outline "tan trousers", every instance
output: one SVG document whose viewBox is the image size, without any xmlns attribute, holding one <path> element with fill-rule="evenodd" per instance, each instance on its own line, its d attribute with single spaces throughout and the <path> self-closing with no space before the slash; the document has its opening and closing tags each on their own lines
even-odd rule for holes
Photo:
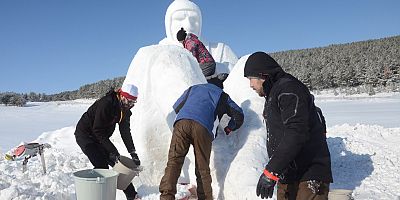
<svg viewBox="0 0 400 200">
<path fill-rule="evenodd" d="M 280 200 L 327 200 L 328 198 L 329 188 L 329 184 L 325 183 L 321 183 L 319 190 L 316 194 L 312 192 L 312 191 L 308 186 L 308 185 L 306 181 L 302 182 L 297 182 L 290 184 L 284 184 L 278 183 L 277 199 Z"/>
<path fill-rule="evenodd" d="M 205 128 L 195 121 L 183 119 L 175 123 L 173 133 L 169 150 L 167 166 L 165 169 L 165 173 L 161 180 L 159 188 L 160 194 L 160 200 L 174 200 L 176 192 L 176 185 L 181 172 L 182 167 L 190 146 L 192 144 L 194 148 L 195 160 L 195 170 L 197 185 L 197 195 L 199 200 L 212 200 L 212 194 L 210 169 L 209 167 L 212 142 L 212 137 Z"/>
</svg>

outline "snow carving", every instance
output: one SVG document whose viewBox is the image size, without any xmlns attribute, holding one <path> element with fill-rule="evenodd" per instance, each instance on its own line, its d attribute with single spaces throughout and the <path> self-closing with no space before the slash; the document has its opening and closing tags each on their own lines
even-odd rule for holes
<svg viewBox="0 0 400 200">
<path fill-rule="evenodd" d="M 138 102 L 132 110 L 131 127 L 135 144 L 144 169 L 139 178 L 134 180 L 143 185 L 151 187 L 158 186 L 163 175 L 167 160 L 175 113 L 172 106 L 186 88 L 194 84 L 207 83 L 197 62 L 190 52 L 183 48 L 176 40 L 176 33 L 181 27 L 201 37 L 202 17 L 201 12 L 198 6 L 189 0 L 174 0 L 168 8 L 165 18 L 166 37 L 157 45 L 142 47 L 134 57 L 129 67 L 124 83 L 135 84 L 139 89 Z M 215 199 L 236 199 L 240 197 L 256 197 L 254 187 L 267 160 L 265 138 L 266 140 L 265 128 L 262 123 L 261 116 L 264 99 L 259 97 L 251 90 L 247 79 L 243 77 L 244 64 L 247 58 L 242 58 L 237 65 L 237 58 L 228 46 L 222 43 L 208 43 L 203 40 L 218 63 L 216 73 L 225 72 L 231 72 L 225 83 L 226 90 L 233 100 L 241 106 L 245 113 L 245 121 L 243 127 L 228 136 L 224 134 L 223 129 L 229 120 L 226 116 L 222 119 L 218 129 L 218 135 L 213 142 L 213 147 L 210 159 L 210 166 L 212 179 L 213 195 Z M 189 151 L 178 182 L 196 184 L 196 178 L 194 172 L 195 165 L 192 147 Z M 249 162 L 253 163 L 253 168 L 247 168 Z M 153 193 L 158 191 L 158 187 L 153 191 L 146 190 Z M 242 182 L 239 176 L 245 176 Z M 236 64 L 239 68 L 232 68 Z M 250 96 L 241 94 L 250 93 Z"/>
<path fill-rule="evenodd" d="M 227 44 L 220 42 L 208 42 L 202 35 L 202 14 L 200 8 L 194 3 L 188 0 L 176 0 L 171 3 L 167 9 L 165 16 L 165 24 L 166 38 L 162 39 L 158 44 L 170 45 L 174 45 L 183 46 L 177 41 L 176 34 L 182 26 L 187 32 L 197 35 L 212 55 L 217 65 L 215 74 L 224 73 L 228 73 L 232 70 L 238 59 L 236 55 L 233 51 Z"/>
</svg>

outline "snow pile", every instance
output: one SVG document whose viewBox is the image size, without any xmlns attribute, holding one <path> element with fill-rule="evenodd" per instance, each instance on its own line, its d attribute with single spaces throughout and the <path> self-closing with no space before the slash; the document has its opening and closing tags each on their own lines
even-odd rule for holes
<svg viewBox="0 0 400 200">
<path fill-rule="evenodd" d="M 224 184 L 225 185 L 224 196 L 227 199 L 237 199 L 256 198 L 255 193 L 255 187 L 258 181 L 259 176 L 268 160 L 266 152 L 266 139 L 265 124 L 263 123 L 262 114 L 264 103 L 264 98 L 259 97 L 249 86 L 249 80 L 243 76 L 244 66 L 248 56 L 243 56 L 237 63 L 225 82 L 225 90 L 237 104 L 242 107 L 245 115 L 245 119 L 241 128 L 232 135 L 231 143 L 233 147 L 231 151 L 235 152 L 225 179 Z"/>
<path fill-rule="evenodd" d="M 400 128 L 385 128 L 375 125 L 364 125 L 358 124 L 353 126 L 345 124 L 339 126 L 335 126 L 328 129 L 328 140 L 332 161 L 332 167 L 334 178 L 334 183 L 330 187 L 334 189 L 339 188 L 353 190 L 353 194 L 356 199 L 393 199 L 400 198 L 400 173 L 398 173 L 400 162 L 399 154 L 400 150 L 399 144 L 400 142 Z"/>
<path fill-rule="evenodd" d="M 42 166 L 39 159 L 36 157 L 30 159 L 28 163 L 28 170 L 26 173 L 22 173 L 22 162 L 14 162 L 1 159 L 0 164 L 0 195 L 1 199 L 14 199 L 18 200 L 27 199 L 34 199 L 38 198 L 43 199 L 74 199 L 75 197 L 74 185 L 72 173 L 78 169 L 89 168 L 93 168 L 86 156 L 81 153 L 78 153 L 79 147 L 75 144 L 73 135 L 74 127 L 68 127 L 52 132 L 48 132 L 41 135 L 37 141 L 50 143 L 55 148 L 47 149 L 44 151 L 48 174 L 44 175 L 42 173 Z M 0 156 L 4 159 L 4 153 Z"/>
<path fill-rule="evenodd" d="M 395 199 L 400 197 L 400 176 L 398 172 L 400 164 L 400 151 L 399 142 L 400 128 L 386 128 L 374 125 L 363 125 L 359 124 L 354 126 L 344 124 L 328 128 L 328 142 L 331 153 L 334 178 L 334 182 L 331 186 L 332 189 L 347 189 L 354 190 L 353 194 L 355 199 Z M 74 183 L 72 173 L 79 170 L 92 168 L 88 159 L 82 154 L 73 137 L 74 127 L 67 127 L 56 131 L 44 133 L 38 138 L 37 142 L 46 142 L 52 145 L 52 149 L 46 149 L 45 156 L 48 174 L 43 175 L 40 160 L 36 157 L 29 160 L 27 173 L 22 174 L 22 163 L 0 160 L 0 198 L 6 200 L 49 199 L 75 199 Z M 252 173 L 259 174 L 259 170 L 255 169 L 253 161 L 246 158 L 238 159 L 245 149 L 237 151 L 236 162 L 231 163 L 230 172 L 236 179 L 232 177 L 228 180 L 222 183 L 225 187 L 224 194 L 235 193 L 229 185 L 248 183 L 247 191 L 241 190 L 249 193 L 248 199 L 255 199 L 255 186 L 257 182 L 248 178 L 245 174 Z M 158 184 L 153 185 L 141 184 L 146 178 L 143 174 L 139 177 L 134 180 L 139 193 L 145 200 L 158 199 Z M 118 134 L 114 134 L 112 140 L 120 150 L 124 146 Z M 237 147 L 233 145 L 222 149 L 216 149 L 222 154 L 227 154 Z M 214 163 L 217 168 L 223 167 L 226 158 Z M 117 191 L 117 200 L 126 199 L 121 191 Z M 239 164 L 243 167 L 233 170 L 234 164 Z M 229 198 L 225 195 L 225 199 L 242 199 L 238 197 Z M 0 156 L 4 157 L 3 152 Z"/>
</svg>

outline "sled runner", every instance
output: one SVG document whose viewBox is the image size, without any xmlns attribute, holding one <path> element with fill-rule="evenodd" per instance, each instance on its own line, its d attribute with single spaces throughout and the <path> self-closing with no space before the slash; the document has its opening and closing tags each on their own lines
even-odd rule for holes
<svg viewBox="0 0 400 200">
<path fill-rule="evenodd" d="M 38 155 L 39 154 L 41 158 L 41 161 L 43 169 L 43 172 L 45 175 L 46 171 L 46 167 L 44 157 L 44 149 L 49 147 L 50 149 L 51 145 L 46 143 L 42 144 L 38 143 L 28 143 L 19 146 L 11 150 L 5 155 L 5 159 L 11 161 L 18 161 L 23 160 L 23 171 L 24 173 L 27 169 L 27 164 L 29 159 Z"/>
</svg>

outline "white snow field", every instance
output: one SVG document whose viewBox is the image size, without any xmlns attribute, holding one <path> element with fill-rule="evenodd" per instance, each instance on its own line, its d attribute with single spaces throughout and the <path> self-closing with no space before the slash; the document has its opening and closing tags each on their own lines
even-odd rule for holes
<svg viewBox="0 0 400 200">
<path fill-rule="evenodd" d="M 77 121 L 94 100 L 77 100 L 63 102 L 30 103 L 25 107 L 10 107 L 0 106 L 1 145 L 0 174 L 0 199 L 8 200 L 45 199 L 76 199 L 72 172 L 93 167 L 77 145 L 73 134 Z M 354 199 L 400 199 L 400 146 L 400 93 L 388 93 L 369 96 L 365 94 L 350 96 L 335 96 L 330 93 L 321 92 L 316 97 L 316 104 L 322 108 L 328 124 L 327 138 L 331 154 L 334 179 L 331 189 L 352 189 Z M 205 82 L 197 63 L 185 49 L 175 46 L 166 46 L 155 45 L 140 49 L 132 62 L 125 81 L 137 84 L 139 88 L 138 104 L 132 109 L 133 115 L 131 122 L 133 138 L 145 170 L 132 181 L 143 200 L 159 198 L 158 184 L 164 171 L 171 134 L 170 127 L 173 121 L 172 104 L 185 88 L 193 84 Z M 243 108 L 245 115 L 245 124 L 228 137 L 222 133 L 214 140 L 211 161 L 211 170 L 213 181 L 213 190 L 215 199 L 261 199 L 255 196 L 255 189 L 260 173 L 267 162 L 265 125 L 261 115 L 264 99 L 259 97 L 250 89 L 248 80 L 243 77 L 243 64 L 248 56 L 244 56 L 236 64 L 225 83 L 225 91 Z M 45 157 L 47 168 L 47 174 L 42 174 L 41 160 L 36 157 L 29 160 L 27 172 L 22 173 L 22 162 L 14 162 L 3 159 L 6 152 L 22 142 L 33 142 L 50 143 L 53 147 L 45 150 Z M 195 183 L 192 152 L 190 150 L 180 181 Z M 123 155 L 128 155 L 117 129 L 111 140 Z M 121 191 L 117 191 L 117 200 L 122 200 L 126 197 Z M 224 119 L 221 124 L 226 123 Z"/>
</svg>

